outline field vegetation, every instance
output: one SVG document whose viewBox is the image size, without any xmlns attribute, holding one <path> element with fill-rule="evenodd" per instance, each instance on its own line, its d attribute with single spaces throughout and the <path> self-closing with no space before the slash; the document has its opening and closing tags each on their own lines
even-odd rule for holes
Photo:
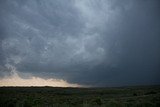
<svg viewBox="0 0 160 107">
<path fill-rule="evenodd" d="M 49 87 L 0 87 L 0 107 L 160 107 L 160 86 L 138 86 L 136 87 L 126 87 L 106 88 L 69 88 Z"/>
</svg>

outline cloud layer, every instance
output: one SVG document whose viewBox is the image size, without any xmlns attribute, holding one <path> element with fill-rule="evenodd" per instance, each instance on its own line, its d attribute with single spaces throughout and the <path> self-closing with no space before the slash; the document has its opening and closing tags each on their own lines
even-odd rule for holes
<svg viewBox="0 0 160 107">
<path fill-rule="evenodd" d="M 25 75 L 20 75 L 24 73 L 28 73 L 37 79 L 46 79 L 51 78 L 64 80 L 70 83 L 82 84 L 82 85 L 105 86 L 137 85 L 142 84 L 159 84 L 160 82 L 159 75 L 160 77 L 160 27 L 160 14 L 159 16 L 160 2 L 157 0 L 125 0 L 121 1 L 117 0 L 61 0 L 63 1 L 55 0 L 46 0 L 48 1 L 40 0 L 15 0 L 11 1 L 7 0 L 1 0 L 0 3 L 0 74 L 1 78 L 12 75 L 10 65 L 15 67 L 22 79 L 25 78 L 30 78 Z M 5 83 L 1 79 L 1 83 Z"/>
</svg>

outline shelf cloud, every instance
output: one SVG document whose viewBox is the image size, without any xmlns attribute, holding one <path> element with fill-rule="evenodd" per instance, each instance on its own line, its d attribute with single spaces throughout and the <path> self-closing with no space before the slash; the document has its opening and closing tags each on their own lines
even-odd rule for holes
<svg viewBox="0 0 160 107">
<path fill-rule="evenodd" d="M 121 1 L 117 0 L 52 0 L 43 1 L 45 0 L 1 0 L 0 3 L 0 79 L 0 85 L 10 85 L 14 79 L 18 83 L 13 83 L 13 85 L 39 85 L 64 86 L 112 86 L 135 85 L 145 85 L 160 84 L 160 41 L 160 16 L 159 12 L 160 8 L 160 4 L 159 0 L 125 0 Z M 16 76 L 12 74 L 13 68 L 15 68 L 17 72 Z M 39 81 L 35 83 L 32 81 Z M 22 75 L 24 74 L 30 74 L 28 75 Z"/>
</svg>

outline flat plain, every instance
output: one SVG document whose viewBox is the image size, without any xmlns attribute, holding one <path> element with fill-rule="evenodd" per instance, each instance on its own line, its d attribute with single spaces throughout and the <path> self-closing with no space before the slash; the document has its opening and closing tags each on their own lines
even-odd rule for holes
<svg viewBox="0 0 160 107">
<path fill-rule="evenodd" d="M 118 87 L 88 88 L 69 88 L 71 87 L 65 88 L 55 87 L 51 87 L 45 86 L 47 87 L 0 87 L 0 107 L 160 107 L 160 86 L 142 86 L 122 87 Z"/>
</svg>

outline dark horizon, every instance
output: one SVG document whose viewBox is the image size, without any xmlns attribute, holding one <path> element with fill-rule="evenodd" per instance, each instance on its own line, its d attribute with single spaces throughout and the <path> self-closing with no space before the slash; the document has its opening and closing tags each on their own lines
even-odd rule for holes
<svg viewBox="0 0 160 107">
<path fill-rule="evenodd" d="M 94 87 L 96 86 L 84 87 L 74 87 L 70 86 L 66 87 L 61 86 L 57 87 L 59 86 L 0 86 L 0 88 L 63 88 L 66 89 L 64 88 L 68 89 L 66 88 L 79 89 L 89 89 L 104 88 L 139 88 L 137 87 L 141 88 L 145 88 L 148 87 L 149 88 L 156 87 L 160 87 L 160 85 L 128 85 L 124 86 L 98 86 Z"/>
</svg>

